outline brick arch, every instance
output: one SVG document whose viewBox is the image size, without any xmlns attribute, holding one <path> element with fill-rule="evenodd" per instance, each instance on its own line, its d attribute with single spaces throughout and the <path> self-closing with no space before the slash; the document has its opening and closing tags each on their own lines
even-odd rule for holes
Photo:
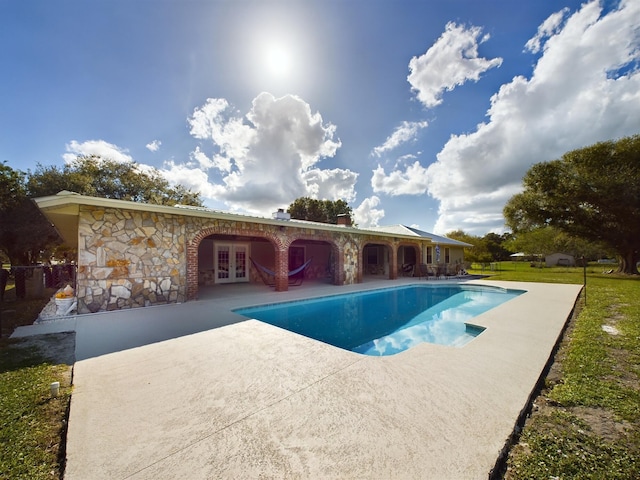
<svg viewBox="0 0 640 480">
<path fill-rule="evenodd" d="M 289 248 L 286 239 L 279 235 L 274 231 L 265 230 L 264 228 L 232 228 L 221 226 L 212 226 L 199 229 L 187 242 L 186 289 L 186 294 L 187 300 L 193 300 L 197 299 L 198 291 L 198 251 L 201 241 L 205 238 L 211 235 L 233 235 L 254 237 L 258 237 L 266 239 L 272 244 L 276 252 Z"/>
<path fill-rule="evenodd" d="M 358 254 L 359 258 L 358 263 L 358 276 L 361 280 L 364 274 L 363 270 L 364 264 L 364 248 L 370 244 L 377 244 L 386 246 L 389 250 L 389 279 L 397 279 L 397 253 L 398 243 L 380 238 L 366 238 L 361 241 Z"/>
<path fill-rule="evenodd" d="M 421 244 L 417 242 L 407 241 L 403 240 L 398 243 L 397 247 L 396 256 L 399 252 L 401 247 L 413 247 L 416 252 L 416 265 L 421 264 L 419 263 L 424 263 L 422 259 L 422 249 Z"/>
<path fill-rule="evenodd" d="M 287 236 L 287 248 L 291 246 L 295 241 L 303 240 L 314 241 L 323 241 L 329 243 L 332 247 L 339 248 L 339 244 L 335 237 L 330 234 L 318 234 L 296 233 L 291 235 Z"/>
<path fill-rule="evenodd" d="M 329 244 L 333 258 L 332 283 L 336 285 L 342 285 L 344 282 L 344 271 L 343 254 L 344 248 L 332 233 L 311 234 L 300 232 L 296 232 L 287 237 L 288 239 L 288 244 L 287 248 L 296 241 L 300 240 L 319 241 L 325 242 Z"/>
</svg>

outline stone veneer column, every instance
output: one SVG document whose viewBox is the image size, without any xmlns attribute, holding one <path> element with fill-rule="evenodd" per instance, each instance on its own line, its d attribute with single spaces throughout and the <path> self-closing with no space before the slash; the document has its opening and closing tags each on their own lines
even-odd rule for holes
<svg viewBox="0 0 640 480">
<path fill-rule="evenodd" d="M 339 285 L 358 283 L 358 271 L 359 249 L 356 241 L 350 237 L 345 238 L 345 239 L 341 254 L 342 262 L 340 276 L 340 281 Z"/>
<path fill-rule="evenodd" d="M 139 307 L 150 305 L 183 302 L 186 298 L 186 271 L 185 220 L 183 216 L 119 209 L 81 206 L 79 211 L 78 242 L 78 269 L 77 284 L 78 312 L 83 313 Z"/>
</svg>

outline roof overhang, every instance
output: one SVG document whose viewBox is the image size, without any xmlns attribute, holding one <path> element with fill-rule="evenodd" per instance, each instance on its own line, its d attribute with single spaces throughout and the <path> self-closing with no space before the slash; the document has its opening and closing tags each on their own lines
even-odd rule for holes
<svg viewBox="0 0 640 480">
<path fill-rule="evenodd" d="M 78 219 L 81 206 L 90 206 L 100 208 L 109 208 L 149 212 L 189 217 L 197 217 L 224 220 L 253 222 L 262 224 L 322 231 L 347 232 L 358 235 L 372 235 L 395 239 L 399 238 L 414 241 L 429 241 L 429 238 L 420 238 L 413 234 L 403 234 L 399 232 L 387 232 L 380 230 L 370 230 L 326 223 L 268 218 L 217 211 L 202 207 L 156 205 L 152 204 L 105 198 L 86 196 L 67 191 L 62 191 L 57 194 L 45 197 L 34 198 L 34 202 L 43 213 L 55 226 L 67 245 L 77 248 L 78 244 Z"/>
<path fill-rule="evenodd" d="M 49 221 L 53 224 L 63 240 L 65 244 L 73 248 L 77 248 L 78 244 L 78 220 L 80 203 L 68 202 L 66 193 L 70 195 L 77 195 L 70 192 L 61 192 L 60 194 L 52 196 L 36 198 L 33 201 Z"/>
</svg>

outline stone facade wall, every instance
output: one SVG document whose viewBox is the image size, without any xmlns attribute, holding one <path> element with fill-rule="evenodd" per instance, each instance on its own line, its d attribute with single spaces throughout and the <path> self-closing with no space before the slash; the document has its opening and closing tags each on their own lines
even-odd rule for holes
<svg viewBox="0 0 640 480">
<path fill-rule="evenodd" d="M 158 304 L 182 302 L 186 300 L 186 258 L 185 244 L 186 224 L 185 217 L 147 212 L 81 206 L 79 214 L 78 241 L 78 267 L 77 284 L 78 312 L 82 313 L 138 307 Z"/>
<path fill-rule="evenodd" d="M 140 307 L 159 304 L 182 302 L 198 298 L 198 247 L 203 238 L 212 235 L 226 235 L 266 239 L 273 245 L 276 269 L 280 276 L 276 278 L 276 291 L 288 290 L 287 273 L 288 248 L 295 241 L 322 241 L 330 245 L 333 260 L 332 280 L 335 285 L 360 283 L 362 279 L 362 251 L 366 243 L 385 244 L 390 249 L 391 267 L 389 278 L 396 278 L 396 261 L 397 242 L 390 242 L 388 238 L 371 235 L 355 235 L 351 232 L 318 230 L 285 223 L 278 225 L 210 218 L 88 206 L 80 206 L 78 234 L 78 269 L 77 282 L 78 312 L 83 313 Z"/>
<path fill-rule="evenodd" d="M 351 238 L 349 238 L 344 242 L 343 253 L 343 266 L 344 284 L 355 284 L 361 282 L 361 277 L 359 274 L 359 267 L 358 269 L 360 254 L 360 250 L 358 242 Z"/>
</svg>

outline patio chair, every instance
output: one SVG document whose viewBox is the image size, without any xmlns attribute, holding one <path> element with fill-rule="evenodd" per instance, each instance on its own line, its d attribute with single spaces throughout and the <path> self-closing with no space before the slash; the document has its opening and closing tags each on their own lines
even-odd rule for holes
<svg viewBox="0 0 640 480">
<path fill-rule="evenodd" d="M 427 281 L 428 280 L 430 275 L 435 277 L 435 273 L 432 268 L 431 268 L 426 264 L 422 263 L 417 266 L 417 271 L 419 279 L 420 278 L 425 277 Z"/>
<path fill-rule="evenodd" d="M 448 264 L 444 266 L 445 274 L 445 278 L 449 278 L 453 277 L 458 278 L 459 274 L 459 270 L 457 265 Z"/>
<path fill-rule="evenodd" d="M 414 276 L 414 264 L 410 263 L 406 263 L 401 266 L 401 271 L 403 276 L 410 276 L 408 277 Z"/>
<path fill-rule="evenodd" d="M 304 279 L 304 272 L 311 262 L 313 258 L 309 258 L 304 264 L 297 268 L 288 272 L 288 282 L 289 286 L 297 286 L 301 285 Z M 275 272 L 265 267 L 254 260 L 250 257 L 251 261 L 259 274 L 265 285 L 273 287 L 275 286 Z"/>
</svg>

